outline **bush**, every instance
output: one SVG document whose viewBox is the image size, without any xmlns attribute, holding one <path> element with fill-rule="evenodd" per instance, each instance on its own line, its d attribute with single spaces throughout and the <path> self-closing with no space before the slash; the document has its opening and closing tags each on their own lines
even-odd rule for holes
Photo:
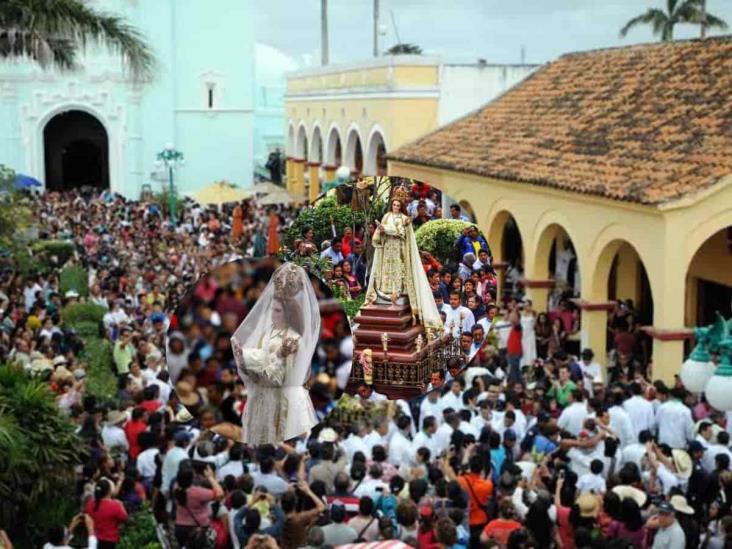
<svg viewBox="0 0 732 549">
<path fill-rule="evenodd" d="M 120 535 L 120 540 L 117 545 L 117 549 L 162 549 L 157 536 L 155 523 L 153 519 L 152 512 L 149 508 L 144 508 L 131 515 L 127 522 L 122 528 Z"/>
<path fill-rule="evenodd" d="M 23 276 L 33 276 L 44 275 L 48 273 L 50 269 L 49 265 L 31 253 L 27 246 L 16 243 L 11 243 L 8 247 L 12 264 L 12 269 Z"/>
<path fill-rule="evenodd" d="M 69 505 L 62 502 L 67 494 L 73 500 L 76 469 L 87 456 L 87 451 L 75 432 L 76 426 L 66 417 L 61 414 L 47 383 L 26 375 L 20 367 L 3 364 L 0 368 L 0 528 L 8 530 L 11 539 L 25 539 L 29 541 L 28 546 L 38 547 L 42 545 L 41 540 L 35 538 L 49 526 L 68 520 L 68 514 L 73 511 Z M 39 508 L 53 506 L 54 510 L 47 513 L 33 511 Z"/>
<path fill-rule="evenodd" d="M 461 221 L 441 219 L 428 222 L 419 227 L 415 233 L 418 247 L 421 251 L 426 251 L 433 255 L 438 261 L 444 264 L 454 262 L 458 262 L 462 259 L 455 244 L 465 228 L 475 224 Z"/>
<path fill-rule="evenodd" d="M 87 364 L 87 378 L 86 389 L 88 394 L 95 396 L 98 400 L 106 402 L 115 402 L 117 393 L 117 378 L 115 374 L 113 359 L 113 351 L 111 343 L 105 339 L 94 337 L 82 337 L 85 345 L 81 357 Z"/>
<path fill-rule="evenodd" d="M 60 292 L 63 294 L 72 289 L 79 293 L 79 295 L 84 297 L 88 295 L 88 273 L 84 268 L 78 265 L 69 265 L 61 271 L 59 276 L 60 280 Z"/>
<path fill-rule="evenodd" d="M 81 323 L 93 323 L 97 325 L 102 322 L 103 318 L 107 311 L 103 306 L 92 303 L 77 303 L 68 305 L 62 310 L 61 315 L 62 322 L 70 327 L 78 330 L 77 326 Z"/>
<path fill-rule="evenodd" d="M 333 238 L 331 219 L 338 235 L 342 234 L 344 229 L 349 226 L 364 224 L 365 220 L 364 214 L 360 212 L 353 212 L 350 206 L 346 205 L 342 206 L 337 205 L 335 197 L 329 197 L 318 201 L 315 207 L 304 209 L 288 230 L 285 237 L 285 244 L 291 249 L 295 240 L 301 238 L 305 228 L 311 228 L 314 233 L 314 240 L 319 243 Z"/>
<path fill-rule="evenodd" d="M 51 263 L 58 267 L 62 267 L 74 254 L 75 248 L 73 242 L 60 240 L 49 240 L 45 241 L 38 241 L 31 246 L 31 249 L 38 258 Z"/>
</svg>

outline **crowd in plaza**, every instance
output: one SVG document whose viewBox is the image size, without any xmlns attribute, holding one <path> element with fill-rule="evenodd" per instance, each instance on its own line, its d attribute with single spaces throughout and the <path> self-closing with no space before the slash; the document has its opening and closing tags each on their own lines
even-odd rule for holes
<svg viewBox="0 0 732 549">
<path fill-rule="evenodd" d="M 560 295 L 548 313 L 537 312 L 523 295 L 518 265 L 497 268 L 488 241 L 471 227 L 455 242 L 461 261 L 445 265 L 423 252 L 423 265 L 447 329 L 459 340 L 466 360 L 435 370 L 421 398 L 395 407 L 395 415 L 341 421 L 329 414 L 346 381 L 353 352 L 342 315 L 323 322 L 328 333 L 316 354 L 311 395 L 321 423 L 308 435 L 274 446 L 247 447 L 227 436 L 226 424 L 239 424 L 247 390 L 236 374 L 228 341 L 265 277 L 234 287 L 219 287 L 215 277 L 201 277 L 236 255 L 261 255 L 280 250 L 280 238 L 296 214 L 288 208 L 267 212 L 251 201 L 217 210 L 186 201 L 180 223 L 173 229 L 157 204 L 128 201 L 107 193 L 91 196 L 51 193 L 34 203 L 42 238 L 74 240 L 77 261 L 89 271 L 89 297 L 59 290 L 58 272 L 27 278 L 5 275 L 0 285 L 2 361 L 17 361 L 33 375 L 46 375 L 59 407 L 75 424 L 91 455 L 80 471 L 78 497 L 85 512 L 67 533 L 62 527 L 49 532 L 47 548 L 64 547 L 81 522 L 97 547 L 115 548 L 129 515 L 147 503 L 180 547 L 322 548 L 362 542 L 427 549 L 562 547 L 715 548 L 732 547 L 732 476 L 729 443 L 732 422 L 678 385 L 669 387 L 651 377 L 631 302 L 620 305 L 609 321 L 611 349 L 578 349 L 579 318 L 567 294 Z M 113 365 L 119 384 L 111 404 L 86 394 L 87 367 L 79 357 L 85 341 L 61 323 L 61 309 L 82 299 L 106 307 L 102 331 L 113 347 Z M 325 278 L 356 296 L 367 288 L 364 232 L 376 229 L 367 223 L 326 242 L 315 242 L 307 229 L 291 253 L 331 258 L 333 269 Z M 425 185 L 414 185 L 408 210 L 416 226 L 438 218 L 467 219 L 458 205 L 442 213 L 439 193 Z M 605 378 L 595 356 L 608 352 L 613 360 Z M 360 398 L 375 399 L 379 396 L 367 387 Z"/>
</svg>

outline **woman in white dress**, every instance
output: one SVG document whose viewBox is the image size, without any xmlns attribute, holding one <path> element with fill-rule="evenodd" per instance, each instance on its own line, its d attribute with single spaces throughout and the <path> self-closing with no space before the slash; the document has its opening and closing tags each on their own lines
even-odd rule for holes
<svg viewBox="0 0 732 549">
<path fill-rule="evenodd" d="M 530 300 L 525 299 L 522 306 L 520 321 L 522 329 L 522 355 L 521 362 L 522 366 L 527 365 L 532 366 L 537 357 L 537 350 L 535 328 L 536 315 Z"/>
<path fill-rule="evenodd" d="M 320 318 L 318 302 L 307 273 L 295 264 L 286 263 L 278 268 L 252 310 L 237 329 L 231 340 L 239 373 L 247 386 L 247 401 L 242 419 L 242 442 L 250 445 L 273 444 L 294 438 L 309 431 L 318 421 L 308 392 L 304 386 L 310 374 L 310 367 L 320 332 Z"/>
</svg>

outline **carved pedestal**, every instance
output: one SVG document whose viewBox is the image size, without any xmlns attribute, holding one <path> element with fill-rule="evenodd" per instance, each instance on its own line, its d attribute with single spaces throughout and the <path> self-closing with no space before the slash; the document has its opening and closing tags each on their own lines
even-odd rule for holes
<svg viewBox="0 0 732 549">
<path fill-rule="evenodd" d="M 354 343 L 354 361 L 348 388 L 348 393 L 353 393 L 358 382 L 363 380 L 363 370 L 358 360 L 359 353 L 369 347 L 373 354 L 373 374 L 375 391 L 386 395 L 391 399 L 410 399 L 420 394 L 420 385 L 429 383 L 430 372 L 435 368 L 444 367 L 448 359 L 458 353 L 450 338 L 441 332 L 430 338 L 421 324 L 413 325 L 410 307 L 405 304 L 399 305 L 375 304 L 364 306 L 353 321 L 358 327 L 353 331 Z M 384 349 L 385 338 L 387 349 L 385 353 Z"/>
</svg>

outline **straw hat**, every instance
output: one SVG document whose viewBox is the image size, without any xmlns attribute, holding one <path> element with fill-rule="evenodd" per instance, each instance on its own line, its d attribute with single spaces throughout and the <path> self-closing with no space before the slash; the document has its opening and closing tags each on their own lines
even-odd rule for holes
<svg viewBox="0 0 732 549">
<path fill-rule="evenodd" d="M 621 500 L 628 498 L 632 499 L 642 508 L 645 504 L 647 500 L 647 496 L 646 493 L 632 486 L 624 485 L 615 486 L 612 490 L 615 494 L 619 496 Z"/>
<path fill-rule="evenodd" d="M 675 495 L 671 497 L 670 502 L 671 506 L 678 512 L 684 514 L 690 515 L 694 515 L 695 513 L 694 509 L 689 505 L 686 499 L 683 495 Z"/>
<path fill-rule="evenodd" d="M 590 517 L 594 518 L 598 515 L 599 509 L 599 502 L 597 496 L 589 493 L 583 493 L 577 498 L 576 502 L 579 508 L 581 518 L 582 517 Z"/>
<path fill-rule="evenodd" d="M 331 428 L 328 427 L 323 429 L 320 433 L 318 437 L 318 442 L 328 442 L 332 443 L 336 441 L 338 437 L 336 432 Z"/>
<path fill-rule="evenodd" d="M 672 459 L 678 475 L 683 479 L 687 479 L 691 476 L 693 468 L 692 460 L 686 451 L 678 449 L 674 449 L 672 452 Z"/>
<path fill-rule="evenodd" d="M 190 413 L 187 408 L 183 407 L 176 414 L 174 419 L 176 423 L 187 423 L 193 419 L 193 417 Z"/>
<path fill-rule="evenodd" d="M 127 414 L 124 412 L 116 410 L 111 410 L 113 411 L 108 412 L 106 420 L 106 425 L 121 425 L 127 421 Z"/>
</svg>

